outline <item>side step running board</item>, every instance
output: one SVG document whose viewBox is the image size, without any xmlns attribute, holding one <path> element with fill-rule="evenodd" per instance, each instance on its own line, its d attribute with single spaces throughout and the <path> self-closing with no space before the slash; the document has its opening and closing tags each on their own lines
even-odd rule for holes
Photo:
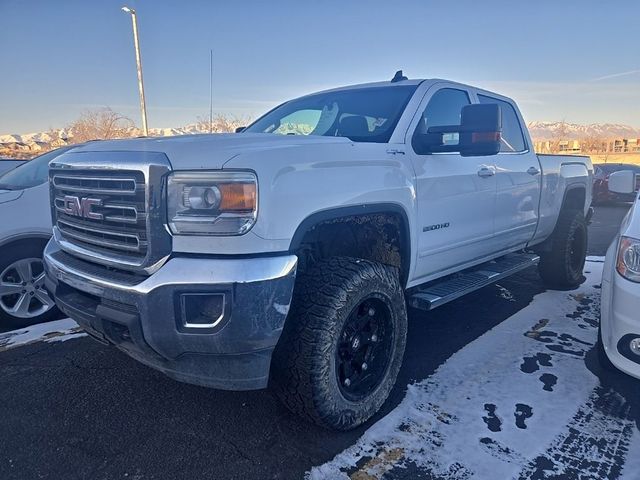
<svg viewBox="0 0 640 480">
<path fill-rule="evenodd" d="M 538 263 L 540 257 L 534 254 L 518 253 L 504 256 L 452 275 L 430 282 L 424 286 L 420 287 L 408 296 L 408 304 L 413 307 L 424 310 L 431 310 L 464 295 L 500 280 Z"/>
</svg>

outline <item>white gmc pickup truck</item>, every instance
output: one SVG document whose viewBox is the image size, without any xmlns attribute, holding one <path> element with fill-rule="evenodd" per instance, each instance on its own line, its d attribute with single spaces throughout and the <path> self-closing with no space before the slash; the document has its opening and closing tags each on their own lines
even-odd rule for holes
<svg viewBox="0 0 640 480">
<path fill-rule="evenodd" d="M 324 427 L 350 429 L 368 420 L 385 402 L 401 366 L 407 334 L 407 306 L 429 310 L 537 263 L 542 278 L 552 287 L 571 288 L 582 282 L 591 198 L 592 165 L 586 156 L 537 156 L 516 103 L 504 96 L 445 80 L 407 80 L 399 71 L 392 81 L 345 87 L 305 96 L 280 105 L 238 133 L 95 142 L 61 155 L 49 165 L 54 235 L 45 251 L 46 286 L 62 309 L 96 339 L 114 345 L 136 359 L 180 381 L 232 390 L 272 388 L 291 410 Z"/>
</svg>

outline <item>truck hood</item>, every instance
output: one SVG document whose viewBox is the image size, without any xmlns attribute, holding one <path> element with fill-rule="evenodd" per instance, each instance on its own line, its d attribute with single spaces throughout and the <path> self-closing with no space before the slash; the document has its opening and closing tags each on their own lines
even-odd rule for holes
<svg viewBox="0 0 640 480">
<path fill-rule="evenodd" d="M 158 152 L 166 154 L 170 161 L 174 170 L 199 169 L 221 169 L 225 163 L 239 154 L 264 150 L 290 148 L 315 144 L 339 144 L 352 143 L 349 139 L 341 137 L 334 137 L 266 134 L 260 133 L 241 133 L 239 134 L 205 134 L 165 137 L 142 138 L 91 142 L 73 150 L 74 153 L 80 152 L 133 151 Z"/>
</svg>

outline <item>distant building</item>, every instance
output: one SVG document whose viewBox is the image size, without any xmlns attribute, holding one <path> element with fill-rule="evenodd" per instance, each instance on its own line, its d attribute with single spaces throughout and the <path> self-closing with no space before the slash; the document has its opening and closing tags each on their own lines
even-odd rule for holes
<svg viewBox="0 0 640 480">
<path fill-rule="evenodd" d="M 636 139 L 615 139 L 609 142 L 608 147 L 608 151 L 616 153 L 635 153 L 640 152 L 640 139 L 634 138 Z"/>
<path fill-rule="evenodd" d="M 617 138 L 613 139 L 590 139 L 568 140 L 546 140 L 534 141 L 534 148 L 537 153 L 558 153 L 577 154 L 582 153 L 586 154 L 591 153 L 640 153 L 640 139 L 636 138 Z"/>
<path fill-rule="evenodd" d="M 579 140 L 565 140 L 559 142 L 558 147 L 559 145 L 559 151 L 563 153 L 577 153 L 581 152 L 581 144 Z"/>
</svg>

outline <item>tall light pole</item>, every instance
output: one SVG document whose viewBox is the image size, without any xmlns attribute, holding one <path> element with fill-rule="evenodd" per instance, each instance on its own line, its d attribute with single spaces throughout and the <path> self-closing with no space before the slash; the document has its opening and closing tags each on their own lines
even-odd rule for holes
<svg viewBox="0 0 640 480">
<path fill-rule="evenodd" d="M 213 124 L 212 120 L 213 116 L 212 117 L 213 105 L 213 77 L 212 79 L 213 73 L 213 51 L 211 48 L 210 53 L 210 101 L 209 124 L 209 133 L 213 133 L 212 130 Z"/>
<path fill-rule="evenodd" d="M 143 135 L 148 137 L 148 131 L 145 99 L 144 92 L 143 78 L 141 60 L 139 44 L 137 24 L 137 19 L 135 10 L 124 5 L 121 9 L 125 12 L 130 14 L 132 19 L 135 52 L 137 68 L 138 83 L 140 100 L 140 106 L 142 118 Z"/>
</svg>

